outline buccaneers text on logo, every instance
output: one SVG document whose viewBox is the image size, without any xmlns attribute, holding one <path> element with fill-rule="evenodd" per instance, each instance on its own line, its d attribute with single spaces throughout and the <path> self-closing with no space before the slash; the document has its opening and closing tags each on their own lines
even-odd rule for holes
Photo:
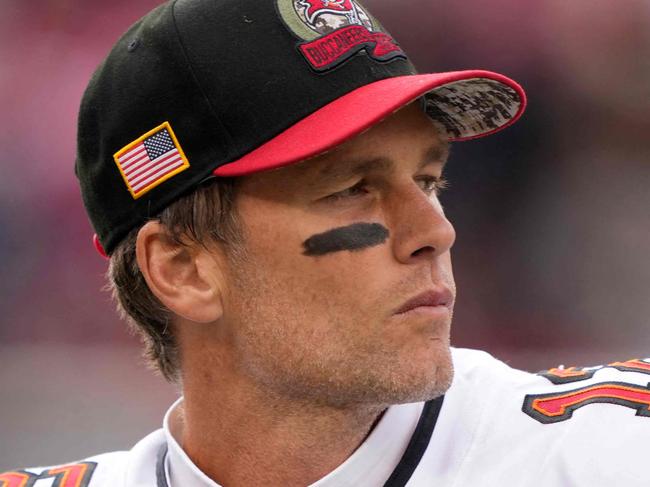
<svg viewBox="0 0 650 487">
<path fill-rule="evenodd" d="M 370 58 L 379 62 L 386 62 L 396 58 L 405 58 L 406 56 L 399 46 L 356 0 L 276 0 L 279 14 L 289 30 L 303 41 L 298 44 L 298 48 L 312 68 L 320 72 L 327 71 L 348 61 L 361 51 L 365 51 Z"/>
</svg>

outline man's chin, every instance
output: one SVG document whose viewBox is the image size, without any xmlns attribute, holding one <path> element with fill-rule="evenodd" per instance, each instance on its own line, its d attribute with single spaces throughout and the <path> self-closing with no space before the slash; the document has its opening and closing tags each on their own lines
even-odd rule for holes
<svg viewBox="0 0 650 487">
<path fill-rule="evenodd" d="M 415 349 L 411 346 L 408 353 L 402 349 L 398 352 L 394 349 L 373 357 L 359 366 L 359 362 L 345 364 L 328 362 L 317 371 L 303 376 L 298 386 L 294 380 L 290 385 L 284 382 L 290 374 L 288 370 L 282 374 L 282 379 L 277 383 L 285 383 L 287 387 L 282 387 L 282 395 L 288 395 L 325 406 L 337 408 L 363 407 L 382 408 L 392 405 L 427 401 L 445 394 L 451 385 L 454 372 L 448 340 L 430 340 L 426 346 Z"/>
<path fill-rule="evenodd" d="M 423 390 L 421 394 L 416 398 L 414 402 L 421 401 L 426 401 L 434 399 L 445 394 L 451 386 L 454 374 L 453 365 L 451 361 L 443 367 L 436 368 L 436 377 L 434 381 L 429 383 Z"/>
<path fill-rule="evenodd" d="M 384 383 L 383 387 L 379 386 L 375 389 L 376 401 L 387 405 L 420 402 L 434 399 L 444 394 L 450 388 L 454 373 L 450 350 L 447 346 L 445 350 L 438 350 L 435 357 L 414 357 L 395 364 L 389 379 Z"/>
<path fill-rule="evenodd" d="M 454 372 L 451 360 L 436 364 L 434 370 L 424 374 L 420 381 L 412 381 L 409 388 L 404 388 L 404 396 L 401 400 L 393 402 L 394 404 L 401 403 L 407 403 L 425 401 L 431 400 L 445 394 L 450 387 L 452 383 Z"/>
</svg>

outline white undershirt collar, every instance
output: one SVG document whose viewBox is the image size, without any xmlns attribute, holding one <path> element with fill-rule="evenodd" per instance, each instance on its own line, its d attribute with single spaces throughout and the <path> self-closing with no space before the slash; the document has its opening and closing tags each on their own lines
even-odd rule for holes
<svg viewBox="0 0 650 487">
<path fill-rule="evenodd" d="M 344 463 L 309 487 L 375 487 L 383 485 L 398 464 L 415 430 L 423 408 L 423 402 L 393 406 L 388 409 L 365 441 Z M 169 487 L 219 487 L 221 486 L 209 478 L 194 464 L 180 446 L 183 425 L 180 406 L 184 398 L 180 398 L 170 407 L 164 418 L 163 427 L 168 447 L 168 451 L 165 463 L 165 472 Z"/>
</svg>

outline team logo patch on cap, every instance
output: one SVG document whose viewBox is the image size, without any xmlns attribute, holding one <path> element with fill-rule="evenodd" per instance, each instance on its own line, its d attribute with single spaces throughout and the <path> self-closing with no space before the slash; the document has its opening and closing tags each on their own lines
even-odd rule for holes
<svg viewBox="0 0 650 487">
<path fill-rule="evenodd" d="M 131 195 L 136 199 L 175 175 L 189 168 L 189 163 L 169 123 L 166 122 L 143 135 L 114 154 L 114 159 Z"/>
<path fill-rule="evenodd" d="M 318 71 L 325 71 L 337 66 L 365 48 L 369 56 L 378 61 L 387 61 L 397 57 L 406 57 L 405 53 L 391 36 L 384 32 L 378 22 L 355 0 L 276 0 L 279 12 L 287 27 L 297 36 L 304 40 L 298 46 L 299 50 L 314 69 Z"/>
</svg>

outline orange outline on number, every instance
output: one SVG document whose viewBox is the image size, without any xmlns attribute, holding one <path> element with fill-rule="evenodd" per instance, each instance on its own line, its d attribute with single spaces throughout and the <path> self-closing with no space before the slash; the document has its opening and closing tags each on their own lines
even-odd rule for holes
<svg viewBox="0 0 650 487">
<path fill-rule="evenodd" d="M 88 464 L 80 463 L 55 468 L 51 469 L 47 472 L 49 476 L 55 476 L 60 473 L 64 473 L 60 483 L 57 487 L 81 487 L 83 479 L 85 479 L 88 468 Z M 72 479 L 69 478 L 72 474 Z"/>
<path fill-rule="evenodd" d="M 21 472 L 13 471 L 11 472 L 7 472 L 0 474 L 0 487 L 25 487 L 30 480 L 38 476 L 25 472 Z"/>
<path fill-rule="evenodd" d="M 56 478 L 51 487 L 87 487 L 97 465 L 95 462 L 81 462 L 77 463 L 55 467 L 37 474 L 25 471 L 11 471 L 0 474 L 0 487 L 31 487 L 36 481 L 47 479 Z"/>
</svg>

